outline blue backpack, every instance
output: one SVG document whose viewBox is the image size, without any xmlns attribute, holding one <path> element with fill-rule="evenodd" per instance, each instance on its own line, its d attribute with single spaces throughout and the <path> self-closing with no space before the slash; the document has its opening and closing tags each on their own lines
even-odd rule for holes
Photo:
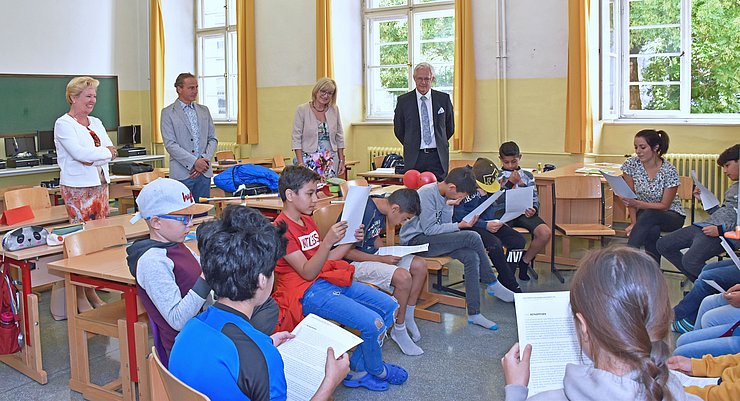
<svg viewBox="0 0 740 401">
<path fill-rule="evenodd" d="M 230 167 L 214 177 L 214 184 L 221 189 L 231 193 L 235 192 L 240 185 L 262 184 L 269 188 L 271 192 L 277 192 L 278 188 L 278 174 L 268 168 L 259 165 L 249 164 L 243 164 Z"/>
</svg>

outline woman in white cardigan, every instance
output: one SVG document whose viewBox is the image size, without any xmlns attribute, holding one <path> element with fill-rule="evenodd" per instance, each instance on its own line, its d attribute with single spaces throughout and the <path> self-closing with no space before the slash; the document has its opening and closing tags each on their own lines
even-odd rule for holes
<svg viewBox="0 0 740 401">
<path fill-rule="evenodd" d="M 336 82 L 329 78 L 321 78 L 315 85 L 312 91 L 312 100 L 299 106 L 296 112 L 292 134 L 292 147 L 296 156 L 294 163 L 298 165 L 305 166 L 317 172 L 324 179 L 343 175 L 345 171 L 344 140 L 343 131 L 339 111 L 336 105 L 337 89 Z"/>
<path fill-rule="evenodd" d="M 107 218 L 109 213 L 109 180 L 108 163 L 117 157 L 117 152 L 100 120 L 90 115 L 96 103 L 96 92 L 99 82 L 91 77 L 75 77 L 66 86 L 66 98 L 70 106 L 70 111 L 57 119 L 54 128 L 54 135 L 60 169 L 60 187 L 69 217 L 70 223 L 74 223 Z M 78 299 L 81 312 L 104 304 L 91 287 L 82 292 L 78 287 Z M 52 313 L 56 319 L 65 317 L 56 311 L 52 301 Z"/>
</svg>

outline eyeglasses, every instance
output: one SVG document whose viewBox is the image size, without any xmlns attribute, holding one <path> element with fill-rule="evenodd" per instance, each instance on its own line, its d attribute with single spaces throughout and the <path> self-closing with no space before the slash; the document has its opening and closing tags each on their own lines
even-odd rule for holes
<svg viewBox="0 0 740 401">
<path fill-rule="evenodd" d="M 86 127 L 90 134 L 94 142 L 94 146 L 96 147 L 100 147 L 101 146 L 101 142 L 100 139 L 95 132 L 88 127 Z"/>
<path fill-rule="evenodd" d="M 328 96 L 332 96 L 334 95 L 334 91 L 330 91 L 320 90 L 320 94 Z"/>
<path fill-rule="evenodd" d="M 158 217 L 162 219 L 174 220 L 182 222 L 185 226 L 191 223 L 193 219 L 193 215 L 183 216 L 182 216 L 160 215 L 156 217 Z"/>
<path fill-rule="evenodd" d="M 414 80 L 417 81 L 425 82 L 429 82 L 433 80 L 433 77 L 414 77 Z"/>
</svg>

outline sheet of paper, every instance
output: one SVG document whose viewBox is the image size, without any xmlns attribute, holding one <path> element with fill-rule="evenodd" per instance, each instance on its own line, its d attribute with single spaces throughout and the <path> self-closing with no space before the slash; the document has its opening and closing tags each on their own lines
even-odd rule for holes
<svg viewBox="0 0 740 401">
<path fill-rule="evenodd" d="M 690 175 L 693 181 L 695 186 L 700 189 L 700 196 L 703 208 L 706 210 L 708 210 L 719 205 L 720 203 L 716 196 L 703 185 L 698 178 L 695 171 L 691 169 Z"/>
<path fill-rule="evenodd" d="M 689 376 L 681 372 L 677 371 L 671 371 L 671 373 L 680 380 L 681 384 L 685 387 L 691 386 L 704 387 L 710 385 L 717 385 L 719 378 L 711 378 L 697 377 Z"/>
<path fill-rule="evenodd" d="M 534 187 L 527 187 L 523 188 L 519 188 L 507 190 L 505 192 L 506 200 L 505 204 L 506 208 L 504 215 L 499 220 L 504 223 L 508 222 L 522 215 L 527 208 L 533 208 L 533 203 Z"/>
<path fill-rule="evenodd" d="M 340 221 L 346 221 L 348 225 L 346 233 L 343 239 L 338 242 L 337 245 L 357 242 L 355 235 L 355 231 L 359 228 L 362 223 L 364 212 L 371 189 L 369 186 L 350 186 L 344 201 L 344 207 Z"/>
<path fill-rule="evenodd" d="M 379 248 L 378 255 L 384 256 L 389 255 L 393 256 L 402 257 L 413 253 L 424 252 L 428 251 L 429 244 L 421 244 L 423 245 L 411 246 L 388 246 Z"/>
<path fill-rule="evenodd" d="M 328 347 L 332 347 L 337 358 L 341 355 L 362 342 L 362 339 L 334 324 L 313 314 L 309 314 L 292 332 L 296 337 L 280 345 L 278 349 L 284 361 L 287 386 L 287 399 L 299 401 L 311 399 L 323 380 L 326 360 L 326 352 Z"/>
<path fill-rule="evenodd" d="M 578 364 L 591 362 L 581 351 L 575 328 L 574 320 L 569 303 L 569 291 L 556 292 L 520 293 L 515 294 L 515 305 L 519 343 L 522 350 L 527 343 L 532 345 L 529 388 L 529 396 L 545 391 L 562 388 L 566 364 L 571 363 Z"/>
<path fill-rule="evenodd" d="M 715 289 L 720 293 L 724 293 L 727 291 L 724 289 L 717 283 L 713 280 L 711 280 L 703 279 L 703 281 Z"/>
<path fill-rule="evenodd" d="M 387 174 L 395 174 L 395 168 L 393 167 L 389 167 L 391 168 L 378 168 L 372 171 L 372 173 Z"/>
<path fill-rule="evenodd" d="M 627 184 L 622 177 L 609 174 L 603 171 L 601 171 L 602 176 L 606 179 L 608 183 L 611 187 L 616 195 L 623 198 L 629 198 L 633 199 L 638 198 L 634 192 Z"/>
<path fill-rule="evenodd" d="M 473 217 L 477 215 L 480 215 L 494 203 L 505 191 L 498 191 L 492 195 L 482 203 L 475 209 L 463 218 L 463 221 L 468 222 L 472 221 Z"/>
<path fill-rule="evenodd" d="M 740 259 L 735 252 L 732 247 L 727 241 L 724 237 L 720 236 L 721 244 L 730 258 L 732 259 L 736 266 L 740 269 Z"/>
</svg>

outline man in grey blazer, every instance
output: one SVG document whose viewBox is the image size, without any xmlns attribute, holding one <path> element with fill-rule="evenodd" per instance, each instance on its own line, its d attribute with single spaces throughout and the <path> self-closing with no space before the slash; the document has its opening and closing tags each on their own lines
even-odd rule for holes
<svg viewBox="0 0 740 401">
<path fill-rule="evenodd" d="M 398 97 L 394 117 L 394 133 L 403 146 L 403 154 L 406 170 L 430 171 L 437 177 L 438 181 L 442 181 L 448 172 L 449 158 L 449 139 L 454 135 L 454 117 L 452 104 L 448 94 L 430 89 L 434 81 L 434 71 L 431 64 L 423 62 L 414 67 L 413 76 L 416 85 L 415 89 Z"/>
<path fill-rule="evenodd" d="M 208 108 L 194 102 L 198 94 L 198 81 L 192 73 L 180 73 L 175 82 L 178 99 L 170 105 L 162 109 L 160 127 L 165 147 L 170 155 L 170 177 L 180 181 L 188 187 L 197 201 L 201 197 L 209 197 L 212 173 L 211 162 L 218 143 L 215 133 L 214 124 Z"/>
</svg>

